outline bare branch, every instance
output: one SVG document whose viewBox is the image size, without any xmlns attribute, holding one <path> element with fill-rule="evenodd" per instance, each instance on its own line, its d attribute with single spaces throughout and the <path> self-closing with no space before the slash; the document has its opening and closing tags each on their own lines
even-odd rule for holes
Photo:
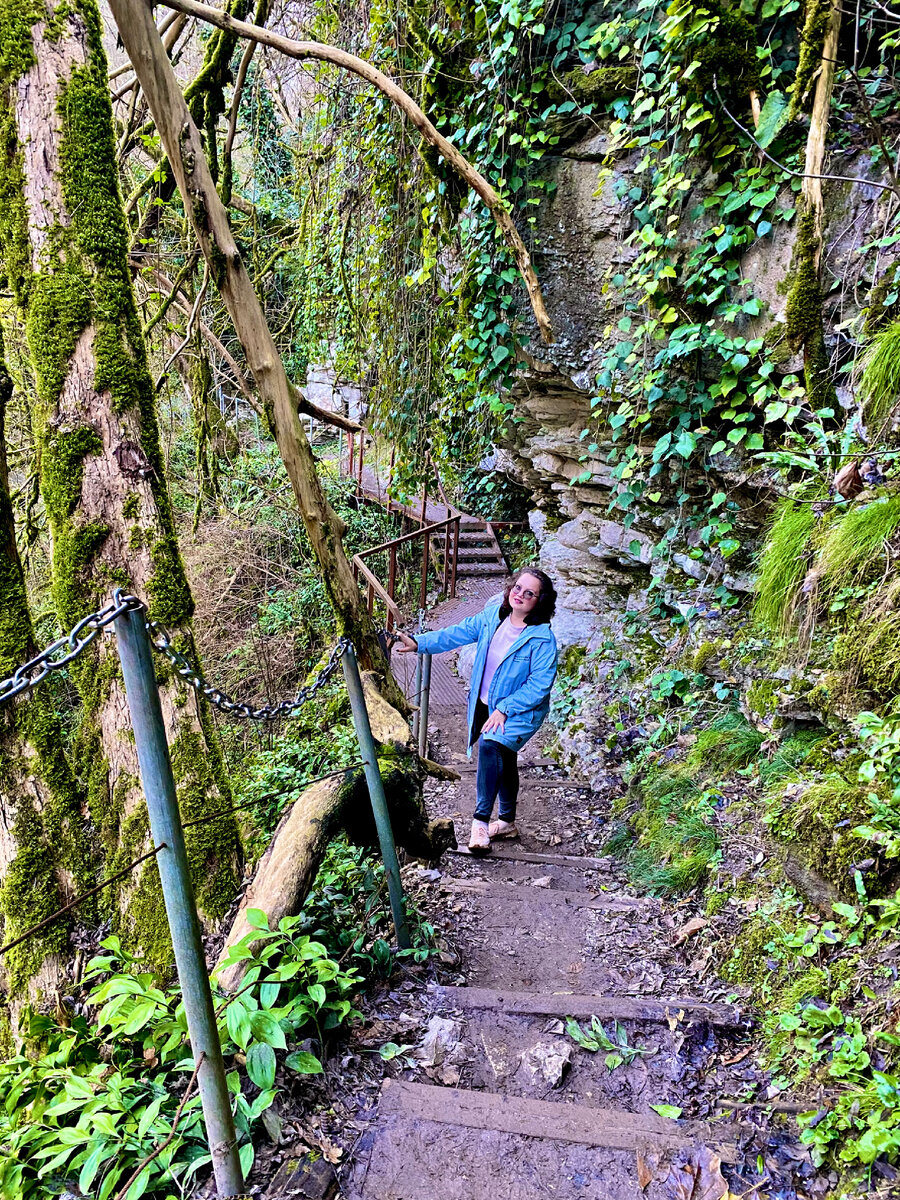
<svg viewBox="0 0 900 1200">
<path fill-rule="evenodd" d="M 801 179 L 812 178 L 820 180 L 828 180 L 858 184 L 873 187 L 880 190 L 890 192 L 900 199 L 900 191 L 891 184 L 887 184 L 871 179 L 830 174 L 807 173 L 793 170 L 773 157 L 757 140 L 745 125 L 740 122 L 725 105 L 714 78 L 713 83 L 713 89 L 725 114 L 740 131 L 745 134 L 764 157 L 788 176 Z"/>
<path fill-rule="evenodd" d="M 439 132 L 416 102 L 388 76 L 363 59 L 327 44 L 293 40 L 246 22 L 237 20 L 223 12 L 192 0 L 163 0 L 166 6 L 209 23 L 235 35 L 255 40 L 298 60 L 311 59 L 326 62 L 351 72 L 375 86 L 391 100 L 429 142 L 436 147 L 447 162 L 479 196 L 491 212 L 513 254 L 526 287 L 537 324 L 545 343 L 553 342 L 552 326 L 529 254 L 501 197 L 489 182 L 468 161 L 453 144 Z"/>
</svg>

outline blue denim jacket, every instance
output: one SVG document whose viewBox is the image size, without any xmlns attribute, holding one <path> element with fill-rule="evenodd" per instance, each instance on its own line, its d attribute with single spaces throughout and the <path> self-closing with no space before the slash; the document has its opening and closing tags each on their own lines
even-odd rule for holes
<svg viewBox="0 0 900 1200">
<path fill-rule="evenodd" d="M 550 704 L 550 694 L 557 671 L 558 651 L 556 641 L 548 623 L 525 628 L 498 666 L 490 685 L 488 696 L 488 711 L 498 709 L 506 715 L 504 732 L 493 731 L 483 736 L 519 751 L 534 734 L 546 718 Z M 469 643 L 477 643 L 468 704 L 468 740 L 470 749 L 475 740 L 472 735 L 476 707 L 490 643 L 500 623 L 499 604 L 489 604 L 481 614 L 474 615 L 451 627 L 416 635 L 419 653 L 438 653 L 458 648 Z"/>
</svg>

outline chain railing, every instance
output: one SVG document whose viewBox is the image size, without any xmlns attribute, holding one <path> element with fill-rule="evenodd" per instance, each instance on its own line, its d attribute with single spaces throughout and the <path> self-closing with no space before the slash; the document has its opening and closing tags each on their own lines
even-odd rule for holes
<svg viewBox="0 0 900 1200">
<path fill-rule="evenodd" d="M 339 638 L 329 651 L 327 659 L 313 681 L 299 690 L 293 699 L 257 706 L 246 701 L 236 700 L 206 680 L 197 667 L 173 645 L 171 636 L 158 622 L 145 618 L 145 623 L 153 648 L 171 662 L 178 676 L 222 711 L 237 718 L 259 721 L 275 720 L 296 712 L 322 689 L 341 665 L 341 657 L 351 644 L 348 638 Z M 53 672 L 66 667 L 90 645 L 105 628 L 127 612 L 143 610 L 145 606 L 140 599 L 117 588 L 109 604 L 81 619 L 67 636 L 59 639 L 15 671 L 12 676 L 0 682 L 0 704 L 39 685 Z"/>
<path fill-rule="evenodd" d="M 104 628 L 116 622 L 117 647 L 150 825 L 151 850 L 0 948 L 0 957 L 149 859 L 156 859 L 182 994 L 218 1196 L 237 1196 L 243 1185 L 231 1106 L 190 873 L 160 697 L 151 654 L 154 649 L 171 661 L 177 676 L 221 710 L 233 717 L 261 721 L 285 717 L 310 701 L 342 666 L 361 760 L 319 779 L 363 766 L 386 873 L 391 909 L 400 949 L 410 947 L 398 860 L 360 673 L 351 639 L 339 637 L 315 678 L 290 700 L 261 706 L 235 700 L 206 680 L 200 671 L 174 644 L 167 630 L 147 618 L 144 602 L 118 588 L 109 604 L 81 619 L 69 634 L 53 643 L 0 683 L 0 705 L 37 686 L 52 673 L 67 666 L 91 645 Z M 216 819 L 243 806 L 198 818 L 192 825 Z"/>
<path fill-rule="evenodd" d="M 127 612 L 143 608 L 143 604 L 137 597 L 122 595 L 121 590 L 117 590 L 112 601 L 104 607 L 80 620 L 68 635 L 58 640 L 16 670 L 11 677 L 0 682 L 0 704 L 38 685 L 54 671 L 64 668 L 86 649 L 96 638 L 104 628 Z"/>
</svg>

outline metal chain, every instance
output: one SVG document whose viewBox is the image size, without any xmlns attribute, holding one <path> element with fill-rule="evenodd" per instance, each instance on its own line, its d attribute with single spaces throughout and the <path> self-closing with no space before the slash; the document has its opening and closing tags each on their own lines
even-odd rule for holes
<svg viewBox="0 0 900 1200">
<path fill-rule="evenodd" d="M 96 638 L 103 628 L 125 613 L 143 608 L 142 602 L 133 596 L 124 595 L 117 591 L 113 600 L 102 609 L 89 615 L 78 622 L 69 634 L 53 643 L 38 655 L 18 668 L 11 677 L 0 682 L 0 704 L 39 684 L 51 673 L 64 667 L 85 650 Z"/>
<path fill-rule="evenodd" d="M 340 638 L 332 648 L 324 666 L 310 685 L 301 689 L 292 700 L 256 707 L 246 702 L 236 701 L 209 683 L 184 655 L 175 648 L 167 632 L 156 621 L 146 620 L 145 625 L 151 636 L 151 645 L 172 663 L 178 676 L 219 709 L 235 717 L 260 721 L 273 720 L 295 712 L 319 692 L 338 668 L 344 651 L 353 646 L 349 638 Z M 60 639 L 16 670 L 10 678 L 0 682 L 0 704 L 40 684 L 51 672 L 63 668 L 87 648 L 105 627 L 127 612 L 145 610 L 145 605 L 136 596 L 123 594 L 121 589 L 116 589 L 112 603 L 78 622 L 68 636 Z"/>
<path fill-rule="evenodd" d="M 321 690 L 339 666 L 343 653 L 353 645 L 349 638 L 340 638 L 332 648 L 324 666 L 310 685 L 300 689 L 294 699 L 256 708 L 246 702 L 236 701 L 220 690 L 207 682 L 199 671 L 172 644 L 167 632 L 154 621 L 146 621 L 153 647 L 171 661 L 177 674 L 212 704 L 230 715 L 245 719 L 261 721 L 278 719 L 297 711 Z"/>
</svg>

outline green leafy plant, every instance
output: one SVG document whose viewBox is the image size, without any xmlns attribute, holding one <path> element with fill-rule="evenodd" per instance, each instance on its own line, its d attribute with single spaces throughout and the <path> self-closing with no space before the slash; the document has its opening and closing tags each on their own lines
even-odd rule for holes
<svg viewBox="0 0 900 1200">
<path fill-rule="evenodd" d="M 589 1025 L 584 1029 L 572 1016 L 566 1019 L 566 1031 L 579 1046 L 591 1053 L 606 1051 L 604 1062 L 610 1072 L 623 1065 L 629 1066 L 637 1057 L 646 1057 L 656 1053 L 655 1049 L 637 1047 L 629 1044 L 627 1032 L 620 1022 L 615 1022 L 612 1036 L 608 1035 L 602 1023 L 596 1016 L 592 1016 Z"/>
</svg>

